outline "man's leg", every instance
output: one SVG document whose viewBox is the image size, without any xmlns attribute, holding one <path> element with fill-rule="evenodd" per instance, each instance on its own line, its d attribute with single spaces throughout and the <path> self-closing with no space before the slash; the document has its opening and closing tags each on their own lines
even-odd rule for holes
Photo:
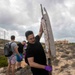
<svg viewBox="0 0 75 75">
<path fill-rule="evenodd" d="M 12 70 L 11 68 L 12 72 L 12 75 L 15 75 L 15 69 L 16 61 L 16 57 L 17 56 L 13 55 L 11 60 L 11 64 Z"/>
<path fill-rule="evenodd" d="M 17 68 L 20 68 L 21 66 L 21 62 L 17 62 Z"/>
<path fill-rule="evenodd" d="M 17 71 L 21 66 L 21 61 L 19 56 L 17 54 L 16 56 L 17 60 L 16 58 L 17 62 Z"/>
<path fill-rule="evenodd" d="M 9 74 L 11 68 L 11 64 L 9 62 L 8 65 L 6 75 L 10 75 Z"/>
<path fill-rule="evenodd" d="M 15 64 L 13 64 L 11 65 L 12 69 L 12 75 L 15 75 Z"/>
<path fill-rule="evenodd" d="M 17 70 L 21 69 L 22 68 L 21 65 L 21 61 L 23 61 L 19 59 L 21 58 L 17 55 L 16 54 L 17 60 Z M 23 54 L 20 53 L 20 54 L 23 58 Z"/>
</svg>

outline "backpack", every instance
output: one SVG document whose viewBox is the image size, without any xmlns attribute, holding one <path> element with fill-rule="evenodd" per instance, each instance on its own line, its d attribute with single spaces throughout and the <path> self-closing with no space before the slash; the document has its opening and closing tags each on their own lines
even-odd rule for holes
<svg viewBox="0 0 75 75">
<path fill-rule="evenodd" d="M 11 49 L 11 46 L 12 42 L 10 43 L 6 43 L 4 46 L 4 53 L 5 57 L 10 57 L 13 53 Z"/>
</svg>

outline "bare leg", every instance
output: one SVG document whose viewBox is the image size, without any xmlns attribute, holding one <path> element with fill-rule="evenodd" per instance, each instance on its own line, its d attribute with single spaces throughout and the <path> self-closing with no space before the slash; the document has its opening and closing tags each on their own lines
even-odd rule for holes
<svg viewBox="0 0 75 75">
<path fill-rule="evenodd" d="M 11 68 L 11 63 L 8 63 L 8 65 L 6 75 L 7 75 L 11 74 L 9 73 Z"/>
<path fill-rule="evenodd" d="M 12 75 L 15 75 L 15 64 L 12 64 Z"/>
<path fill-rule="evenodd" d="M 21 62 L 17 62 L 17 68 L 20 68 L 21 66 Z"/>
</svg>

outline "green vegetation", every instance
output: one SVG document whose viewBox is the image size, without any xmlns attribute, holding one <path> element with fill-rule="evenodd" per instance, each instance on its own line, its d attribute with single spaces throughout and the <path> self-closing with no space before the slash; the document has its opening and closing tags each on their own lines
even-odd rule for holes
<svg viewBox="0 0 75 75">
<path fill-rule="evenodd" d="M 75 43 L 69 43 L 69 45 L 75 45 Z"/>
<path fill-rule="evenodd" d="M 4 56 L 0 56 L 0 67 L 5 67 L 9 64 L 7 62 L 7 58 Z"/>
</svg>

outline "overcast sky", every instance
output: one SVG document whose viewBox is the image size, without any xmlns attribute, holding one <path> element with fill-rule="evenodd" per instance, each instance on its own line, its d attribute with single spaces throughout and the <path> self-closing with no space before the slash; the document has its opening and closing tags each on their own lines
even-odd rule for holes
<svg viewBox="0 0 75 75">
<path fill-rule="evenodd" d="M 70 41 L 71 42 L 75 42 L 75 0 L 0 0 L 0 38 L 4 38 L 3 35 L 4 37 L 4 30 L 5 32 L 5 38 L 7 39 L 9 39 L 12 34 L 14 34 L 16 36 L 16 40 L 21 41 L 25 39 L 25 35 L 24 37 L 26 31 L 29 30 L 33 30 L 36 36 L 36 34 L 38 34 L 40 23 L 41 15 L 40 4 L 43 4 L 47 10 L 51 21 L 52 31 L 53 29 L 54 40 L 61 40 L 66 39 Z M 41 42 L 42 41 L 44 40 L 42 36 Z"/>
</svg>

